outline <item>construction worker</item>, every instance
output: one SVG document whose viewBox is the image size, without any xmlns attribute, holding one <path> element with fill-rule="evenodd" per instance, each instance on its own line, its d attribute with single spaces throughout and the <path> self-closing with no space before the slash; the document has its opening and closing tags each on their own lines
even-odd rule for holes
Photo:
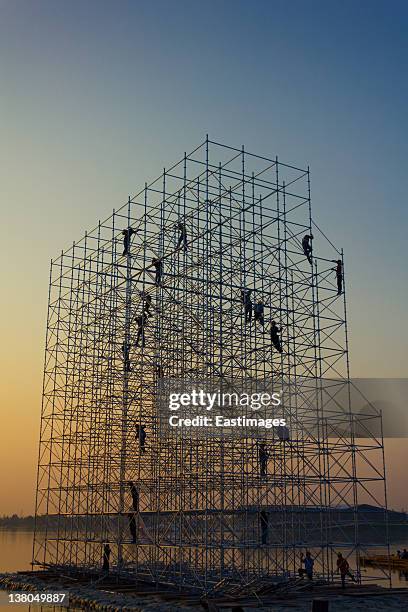
<svg viewBox="0 0 408 612">
<path fill-rule="evenodd" d="M 275 429 L 277 433 L 278 437 L 280 441 L 286 442 L 290 440 L 290 432 L 287 426 L 277 426 Z"/>
<path fill-rule="evenodd" d="M 128 484 L 130 488 L 130 492 L 132 497 L 132 506 L 134 511 L 137 512 L 139 511 L 139 492 L 134 482 L 130 481 L 129 480 Z"/>
<path fill-rule="evenodd" d="M 163 366 L 159 363 L 158 362 L 155 366 L 155 372 L 158 379 L 163 378 L 164 376 L 164 370 Z"/>
<path fill-rule="evenodd" d="M 260 300 L 255 304 L 254 311 L 254 320 L 259 322 L 262 327 L 264 326 L 264 306 L 263 302 Z"/>
<path fill-rule="evenodd" d="M 146 317 L 151 315 L 150 309 L 152 304 L 152 297 L 147 292 L 144 296 L 144 304 L 143 308 L 144 312 L 146 315 Z"/>
<path fill-rule="evenodd" d="M 331 260 L 338 265 L 334 268 L 331 269 L 336 272 L 336 276 L 337 284 L 338 295 L 341 295 L 343 290 L 343 264 L 341 259 L 337 259 L 339 260 Z"/>
<path fill-rule="evenodd" d="M 103 553 L 103 571 L 108 572 L 109 572 L 110 562 L 110 558 L 111 550 L 109 544 L 105 544 L 104 546 Z"/>
<path fill-rule="evenodd" d="M 156 286 L 160 286 L 162 281 L 163 271 L 164 270 L 163 261 L 159 258 L 153 258 L 152 261 L 152 265 L 154 266 L 155 270 L 155 282 Z"/>
<path fill-rule="evenodd" d="M 136 440 L 139 440 L 139 444 L 141 452 L 143 453 L 146 451 L 145 447 L 145 443 L 147 435 L 145 430 L 145 426 L 143 425 L 136 424 L 136 432 L 135 436 Z"/>
<path fill-rule="evenodd" d="M 187 245 L 187 233 L 185 224 L 181 222 L 180 221 L 177 225 L 177 229 L 178 228 L 180 232 L 177 247 L 177 251 L 183 244 L 184 251 L 187 251 L 188 246 Z"/>
<path fill-rule="evenodd" d="M 263 509 L 260 513 L 260 521 L 261 535 L 261 539 L 262 545 L 266 545 L 268 540 L 269 518 L 269 514 L 264 510 Z"/>
<path fill-rule="evenodd" d="M 264 443 L 259 444 L 259 449 L 258 454 L 259 458 L 260 476 L 262 477 L 266 477 L 267 473 L 267 467 L 269 455 L 267 449 L 266 444 Z"/>
<path fill-rule="evenodd" d="M 274 347 L 279 353 L 282 353 L 283 351 L 279 334 L 281 331 L 277 326 L 275 321 L 272 321 L 270 330 L 271 340 Z"/>
<path fill-rule="evenodd" d="M 130 359 L 129 354 L 131 345 L 128 343 L 124 342 L 122 345 L 122 351 L 124 362 L 124 371 L 126 372 L 130 372 L 131 370 Z"/>
<path fill-rule="evenodd" d="M 123 243 L 124 247 L 123 256 L 128 255 L 130 247 L 131 237 L 136 231 L 131 227 L 128 228 L 123 230 L 122 233 L 124 237 L 123 239 Z"/>
<path fill-rule="evenodd" d="M 137 347 L 139 346 L 139 342 L 141 339 L 142 343 L 141 344 L 143 348 L 145 345 L 145 327 L 147 323 L 147 316 L 145 311 L 143 311 L 141 315 L 136 318 L 136 322 L 138 326 L 138 332 L 136 341 L 135 346 Z"/>
<path fill-rule="evenodd" d="M 310 551 L 306 551 L 306 556 L 304 557 L 302 552 L 301 557 L 301 561 L 304 566 L 304 572 L 306 575 L 309 581 L 313 581 L 313 573 L 314 561 L 311 555 Z"/>
<path fill-rule="evenodd" d="M 340 572 L 342 587 L 343 588 L 345 588 L 345 582 L 346 576 L 348 576 L 353 580 L 351 581 L 355 582 L 354 576 L 351 574 L 349 564 L 347 560 L 342 555 L 339 551 L 337 561 L 337 571 Z"/>
<path fill-rule="evenodd" d="M 311 234 L 307 234 L 303 237 L 302 242 L 302 246 L 304 254 L 307 258 L 310 264 L 312 264 L 312 245 L 313 235 Z"/>
<path fill-rule="evenodd" d="M 137 538 L 136 540 L 137 530 L 136 525 L 136 521 L 134 513 L 129 513 L 128 518 L 129 516 L 129 528 L 130 534 L 132 538 L 132 543 L 136 545 Z"/>
<path fill-rule="evenodd" d="M 242 302 L 244 306 L 245 312 L 245 323 L 250 323 L 252 319 L 253 303 L 252 305 L 251 297 L 252 289 L 243 289 L 242 291 L 241 289 Z"/>
</svg>

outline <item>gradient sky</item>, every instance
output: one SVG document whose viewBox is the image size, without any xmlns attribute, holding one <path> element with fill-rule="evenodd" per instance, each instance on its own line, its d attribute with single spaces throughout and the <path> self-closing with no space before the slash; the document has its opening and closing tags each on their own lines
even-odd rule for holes
<svg viewBox="0 0 408 612">
<path fill-rule="evenodd" d="M 407 138 L 408 3 L 400 1 L 216 1 L 89 1 L 0 0 L 0 199 L 2 226 L 2 255 L 1 344 L 0 513 L 32 512 L 41 390 L 49 259 L 76 240 L 162 170 L 204 139 L 206 133 L 217 140 L 300 165 L 310 164 L 314 218 L 336 245 L 345 249 L 348 288 L 352 375 L 363 377 L 407 377 L 407 219 L 406 184 L 408 151 Z M 401 483 L 408 456 L 406 441 L 388 443 L 390 505 L 408 507 L 408 493 Z"/>
</svg>

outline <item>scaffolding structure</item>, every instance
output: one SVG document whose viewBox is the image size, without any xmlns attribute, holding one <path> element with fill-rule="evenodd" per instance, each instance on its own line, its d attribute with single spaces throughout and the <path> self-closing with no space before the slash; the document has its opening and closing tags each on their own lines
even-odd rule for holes
<svg viewBox="0 0 408 612">
<path fill-rule="evenodd" d="M 376 434 L 380 414 L 354 415 L 350 401 L 349 359 L 345 291 L 338 295 L 334 262 L 343 258 L 312 220 L 309 171 L 207 139 L 151 183 L 51 263 L 36 506 L 37 525 L 32 558 L 35 566 L 101 571 L 104 544 L 110 544 L 110 573 L 209 592 L 219 581 L 247 583 L 258 576 L 288 577 L 298 574 L 300 552 L 312 550 L 315 573 L 330 581 L 336 580 L 336 552 L 348 558 L 358 580 L 364 580 L 358 556 L 370 546 L 387 551 L 386 533 L 374 525 L 387 514 L 383 439 Z M 265 380 L 285 389 L 284 413 L 290 435 L 286 440 L 275 433 L 222 437 L 209 430 L 199 437 L 162 432 L 158 416 L 157 395 L 162 377 L 167 381 L 211 380 L 215 387 L 223 380 L 239 382 Z M 252 301 L 264 303 L 265 324 L 245 321 L 242 288 L 252 288 Z M 283 352 L 277 352 L 269 333 L 272 320 L 280 327 Z M 313 258 L 310 264 L 301 247 L 304 234 L 313 235 Z M 266 473 L 259 473 L 259 444 L 265 443 L 268 455 Z M 373 521 L 360 505 L 364 502 L 378 507 Z"/>
</svg>

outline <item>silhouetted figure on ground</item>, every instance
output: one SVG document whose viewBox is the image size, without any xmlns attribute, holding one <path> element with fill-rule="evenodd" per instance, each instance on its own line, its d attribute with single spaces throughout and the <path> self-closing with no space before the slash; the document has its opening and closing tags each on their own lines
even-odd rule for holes
<svg viewBox="0 0 408 612">
<path fill-rule="evenodd" d="M 183 248 L 186 252 L 188 248 L 187 237 L 187 232 L 185 224 L 181 222 L 177 223 L 177 228 L 180 232 L 177 247 L 177 251 L 183 244 Z"/>
<path fill-rule="evenodd" d="M 262 442 L 259 446 L 259 452 L 258 450 L 259 460 L 260 476 L 262 477 L 266 477 L 267 473 L 267 468 L 269 455 L 267 449 L 266 444 Z"/>
<path fill-rule="evenodd" d="M 128 483 L 129 486 L 132 499 L 132 506 L 134 511 L 137 512 L 139 511 L 139 492 L 134 482 L 130 481 Z"/>
<path fill-rule="evenodd" d="M 145 430 L 145 426 L 143 425 L 136 424 L 136 440 L 139 440 L 139 444 L 141 452 L 145 453 L 145 443 L 147 435 Z"/>
<path fill-rule="evenodd" d="M 342 260 L 341 259 L 337 260 L 332 260 L 332 261 L 337 264 L 335 268 L 332 269 L 336 272 L 336 276 L 338 295 L 341 295 L 343 290 L 343 267 Z"/>
<path fill-rule="evenodd" d="M 153 258 L 152 261 L 152 265 L 154 266 L 155 270 L 155 282 L 156 286 L 160 286 L 162 281 L 163 274 L 164 268 L 163 261 L 159 258 Z"/>
<path fill-rule="evenodd" d="M 307 234 L 303 237 L 302 242 L 302 246 L 304 254 L 307 258 L 310 264 L 312 264 L 312 245 L 313 235 L 311 234 L 309 235 Z"/>
<path fill-rule="evenodd" d="M 109 572 L 110 564 L 110 558 L 111 550 L 109 544 L 105 544 L 104 546 L 103 553 L 103 568 L 102 566 L 103 571 L 108 572 Z"/>
<path fill-rule="evenodd" d="M 135 515 L 131 512 L 129 515 L 129 529 L 132 540 L 132 543 L 136 544 L 137 538 L 136 539 L 137 532 Z"/>
<path fill-rule="evenodd" d="M 302 552 L 301 557 L 301 561 L 304 566 L 304 570 L 303 570 L 307 577 L 309 581 L 313 581 L 313 573 L 314 561 L 311 555 L 310 551 L 307 551 L 305 556 L 304 557 Z"/>
<path fill-rule="evenodd" d="M 136 318 L 136 322 L 138 327 L 138 332 L 135 345 L 137 348 L 139 345 L 140 339 L 141 341 L 141 346 L 144 347 L 145 345 L 145 327 L 147 323 L 147 316 L 145 312 L 144 310 L 142 314 Z"/>
<path fill-rule="evenodd" d="M 242 302 L 244 306 L 245 318 L 245 323 L 250 323 L 252 319 L 253 306 L 251 298 L 252 289 L 243 289 L 242 291 L 241 289 Z"/>
<path fill-rule="evenodd" d="M 400 558 L 403 559 L 408 559 L 408 553 L 407 549 L 404 548 Z"/>
<path fill-rule="evenodd" d="M 136 231 L 131 227 L 128 228 L 123 230 L 122 233 L 124 237 L 123 240 L 123 247 L 124 245 L 123 256 L 129 255 L 130 250 L 131 237 Z"/>
<path fill-rule="evenodd" d="M 262 301 L 258 301 L 255 305 L 254 310 L 254 320 L 259 322 L 262 327 L 264 326 L 264 305 Z"/>
<path fill-rule="evenodd" d="M 281 331 L 277 326 L 275 321 L 272 321 L 270 330 L 271 340 L 274 347 L 279 353 L 283 353 L 280 336 L 279 335 Z"/>
<path fill-rule="evenodd" d="M 130 372 L 131 370 L 130 359 L 129 355 L 130 349 L 130 344 L 129 344 L 125 342 L 122 345 L 122 351 L 124 362 L 124 368 L 125 372 Z"/>
<path fill-rule="evenodd" d="M 260 521 L 261 535 L 261 539 L 262 545 L 266 545 L 268 540 L 269 522 L 269 514 L 264 510 L 263 509 L 260 513 Z"/>
<path fill-rule="evenodd" d="M 342 587 L 343 588 L 345 588 L 345 580 L 348 575 L 351 578 L 354 583 L 355 579 L 353 575 L 351 574 L 348 561 L 342 555 L 339 551 L 337 561 L 337 571 L 340 572 Z"/>
</svg>

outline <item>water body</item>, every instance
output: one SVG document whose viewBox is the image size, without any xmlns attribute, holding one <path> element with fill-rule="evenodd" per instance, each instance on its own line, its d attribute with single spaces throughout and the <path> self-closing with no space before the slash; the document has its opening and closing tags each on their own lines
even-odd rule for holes
<svg viewBox="0 0 408 612">
<path fill-rule="evenodd" d="M 32 546 L 33 536 L 32 531 L 5 530 L 0 529 L 0 572 L 11 572 L 31 569 Z M 66 608 L 55 607 L 33 606 L 6 604 L 0 604 L 0 609 L 2 612 L 14 610 L 22 612 L 28 610 L 47 612 L 59 612 L 66 611 Z M 392 575 L 392 585 L 395 587 L 408 587 L 408 573 L 404 574 L 395 570 Z M 362 572 L 363 576 L 373 576 L 379 574 L 372 568 L 362 568 Z M 393 544 L 392 550 L 407 548 L 407 542 L 400 544 Z"/>
</svg>

